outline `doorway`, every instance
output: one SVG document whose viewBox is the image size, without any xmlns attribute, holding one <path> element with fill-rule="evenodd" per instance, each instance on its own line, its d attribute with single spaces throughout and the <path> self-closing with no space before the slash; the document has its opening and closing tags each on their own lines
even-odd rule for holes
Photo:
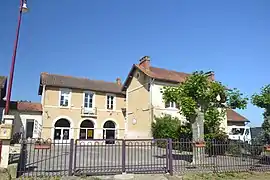
<svg viewBox="0 0 270 180">
<path fill-rule="evenodd" d="M 80 128 L 79 139 L 84 140 L 89 139 L 93 139 L 94 137 L 94 123 L 90 120 L 85 120 L 81 123 Z"/>
<path fill-rule="evenodd" d="M 103 126 L 103 139 L 106 139 L 106 142 L 104 143 L 109 144 L 115 144 L 116 134 L 116 127 L 114 122 L 110 120 L 108 121 L 106 121 Z"/>
<path fill-rule="evenodd" d="M 27 119 L 26 122 L 26 138 L 33 138 L 34 123 L 34 120 L 32 119 Z"/>
<path fill-rule="evenodd" d="M 54 141 L 57 142 L 68 142 L 70 139 L 70 124 L 68 120 L 66 119 L 60 119 L 56 121 L 54 129 Z"/>
</svg>

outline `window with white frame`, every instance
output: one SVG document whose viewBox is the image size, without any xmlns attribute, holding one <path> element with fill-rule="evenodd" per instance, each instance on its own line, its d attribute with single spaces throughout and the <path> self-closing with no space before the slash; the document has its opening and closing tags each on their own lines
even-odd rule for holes
<svg viewBox="0 0 270 180">
<path fill-rule="evenodd" d="M 165 104 L 165 108 L 178 108 L 178 107 L 177 103 L 173 102 L 166 102 Z"/>
<path fill-rule="evenodd" d="M 107 105 L 106 103 L 107 109 L 111 110 L 115 109 L 115 95 L 107 95 L 107 102 L 106 100 Z"/>
<path fill-rule="evenodd" d="M 84 95 L 84 108 L 89 108 L 90 109 L 94 107 L 94 93 L 92 92 L 85 92 Z"/>
<path fill-rule="evenodd" d="M 63 90 L 65 89 L 61 89 L 60 92 L 60 106 L 67 107 L 70 105 L 70 101 L 71 91 L 67 89 Z"/>
</svg>

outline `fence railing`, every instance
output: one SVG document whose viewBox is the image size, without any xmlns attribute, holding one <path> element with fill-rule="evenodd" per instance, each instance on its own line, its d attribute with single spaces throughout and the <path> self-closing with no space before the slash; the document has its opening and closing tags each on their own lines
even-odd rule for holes
<svg viewBox="0 0 270 180">
<path fill-rule="evenodd" d="M 21 151 L 18 169 L 18 176 L 43 176 L 104 175 L 124 173 L 157 173 L 182 174 L 190 171 L 201 172 L 222 172 L 245 171 L 255 170 L 266 171 L 270 170 L 270 153 L 264 150 L 264 146 L 260 145 L 235 142 L 229 142 L 209 141 L 204 144 L 197 144 L 188 140 L 173 141 L 170 139 L 130 139 L 126 140 L 114 139 L 75 140 L 71 139 L 70 141 L 46 141 L 42 142 L 34 140 L 24 140 L 21 144 Z"/>
</svg>

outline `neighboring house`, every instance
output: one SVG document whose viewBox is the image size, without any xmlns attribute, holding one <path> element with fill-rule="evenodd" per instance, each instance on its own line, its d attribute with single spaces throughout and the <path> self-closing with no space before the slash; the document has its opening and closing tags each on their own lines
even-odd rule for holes
<svg viewBox="0 0 270 180">
<path fill-rule="evenodd" d="M 168 86 L 176 86 L 180 84 L 178 83 L 184 82 L 189 74 L 186 73 L 163 69 L 163 68 L 152 67 L 150 63 L 150 58 L 146 56 L 139 60 L 139 64 L 135 64 L 133 65 L 123 86 L 122 90 L 126 92 L 126 109 L 127 113 L 126 122 L 126 138 L 152 138 L 151 129 L 151 124 L 153 121 L 155 116 L 161 116 L 167 114 L 177 117 L 182 121 L 185 121 L 185 117 L 179 114 L 179 108 L 175 102 L 164 102 L 162 97 L 162 93 L 163 87 Z M 223 120 L 220 127 L 227 131 L 227 116 L 224 116 Z M 214 74 L 212 71 L 208 72 L 210 80 L 214 80 Z"/>
<path fill-rule="evenodd" d="M 121 89 L 121 82 L 118 77 L 116 82 L 108 82 L 75 77 L 51 74 L 45 73 L 41 73 L 40 80 L 39 95 L 42 96 L 41 101 L 43 108 L 43 121 L 42 138 L 50 138 L 56 141 L 64 140 L 69 141 L 71 138 L 84 140 L 87 139 L 100 139 L 123 138 L 125 126 L 124 127 L 125 113 L 122 108 L 125 106 L 125 95 Z"/>
<path fill-rule="evenodd" d="M 1 102 L 6 95 L 7 78 L 8 77 L 2 76 L 0 76 L 0 100 Z M 5 108 L 0 106 L 0 120 L 2 120 L 3 116 L 3 109 Z"/>
<path fill-rule="evenodd" d="M 6 95 L 7 80 L 7 77 L 3 76 L 0 76 L 0 100 L 2 100 Z"/>
<path fill-rule="evenodd" d="M 12 101 L 10 104 L 10 109 L 9 113 L 15 117 L 14 122 L 13 134 L 17 132 L 22 132 L 24 137 L 27 138 L 36 138 L 40 137 L 42 128 L 42 107 L 40 103 L 24 102 L 20 102 Z M 1 102 L 0 100 L 0 106 L 2 109 L 2 113 L 3 113 L 5 105 L 6 102 L 2 100 Z"/>
<path fill-rule="evenodd" d="M 248 119 L 238 113 L 231 109 L 227 109 L 227 125 L 230 126 L 244 126 L 251 121 L 248 120 Z"/>
</svg>

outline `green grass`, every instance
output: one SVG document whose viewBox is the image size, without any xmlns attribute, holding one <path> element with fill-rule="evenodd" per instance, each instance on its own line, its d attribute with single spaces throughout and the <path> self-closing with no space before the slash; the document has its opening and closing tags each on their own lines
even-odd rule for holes
<svg viewBox="0 0 270 180">
<path fill-rule="evenodd" d="M 183 180 L 253 180 L 253 179 L 257 180 L 261 180 L 270 179 L 270 172 L 261 173 L 257 172 L 244 172 L 240 173 L 211 173 L 191 174 L 187 174 L 183 176 Z"/>
</svg>

